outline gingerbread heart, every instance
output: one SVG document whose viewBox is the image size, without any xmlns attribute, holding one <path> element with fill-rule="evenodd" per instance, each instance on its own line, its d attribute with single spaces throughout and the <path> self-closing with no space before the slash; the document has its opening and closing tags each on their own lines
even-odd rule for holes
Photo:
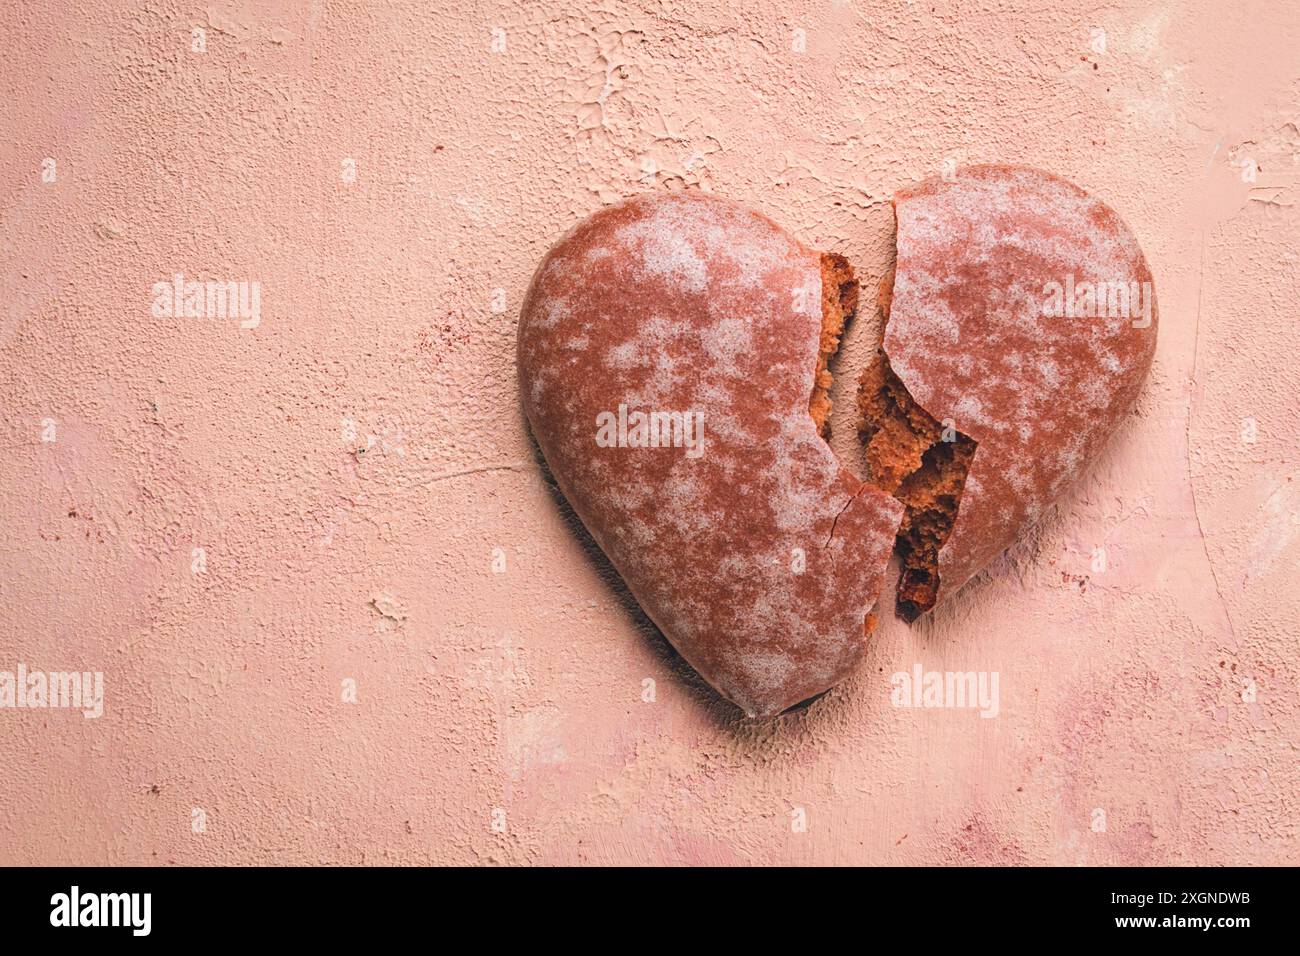
<svg viewBox="0 0 1300 956">
<path fill-rule="evenodd" d="M 858 399 L 869 474 L 863 482 L 842 467 L 822 438 L 830 406 L 828 362 L 857 303 L 857 284 L 844 258 L 807 249 L 766 218 L 726 200 L 696 192 L 644 195 L 597 212 L 556 243 L 535 274 L 520 315 L 518 358 L 523 404 L 536 439 L 563 493 L 651 619 L 706 680 L 751 716 L 774 715 L 835 685 L 860 663 L 891 549 L 903 558 L 897 612 L 911 620 L 948 596 L 1015 539 L 1087 466 L 1135 400 L 1154 351 L 1156 316 L 1149 271 L 1131 234 L 1111 210 L 1059 178 L 1030 169 L 986 165 L 923 184 L 896 197 L 898 266 L 879 293 L 888 320 L 880 357 L 861 377 Z"/>
<path fill-rule="evenodd" d="M 897 266 L 880 291 L 887 322 L 880 358 L 862 377 L 859 394 L 870 479 L 908 505 L 898 540 L 903 569 L 898 586 L 897 613 L 909 621 L 949 596 L 1009 545 L 1086 469 L 1133 406 L 1153 359 L 1158 321 L 1150 270 L 1132 233 L 1112 210 L 1062 178 L 1031 168 L 989 165 L 960 169 L 953 178 L 932 180 L 895 196 Z"/>
<path fill-rule="evenodd" d="M 641 196 L 597 212 L 559 241 L 542 262 L 527 294 L 519 326 L 518 363 L 523 404 L 534 435 L 561 490 L 646 612 L 689 663 L 717 690 L 751 716 L 772 715 L 822 692 L 848 675 L 863 657 L 869 611 L 880 592 L 903 506 L 896 499 L 855 477 L 838 462 L 819 432 L 829 406 L 825 365 L 856 302 L 857 287 L 844 260 L 809 250 L 761 215 L 709 194 L 677 192 Z"/>
</svg>

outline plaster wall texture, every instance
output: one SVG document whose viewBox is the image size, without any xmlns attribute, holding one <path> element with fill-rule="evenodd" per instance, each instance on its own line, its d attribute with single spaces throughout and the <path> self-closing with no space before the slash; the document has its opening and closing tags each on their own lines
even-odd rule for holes
<svg viewBox="0 0 1300 956">
<path fill-rule="evenodd" d="M 1300 808 L 1300 450 L 1300 378 L 1295 355 L 1300 184 L 1300 14 L 1291 2 L 840 2 L 345 3 L 6 2 L 0 20 L 0 502 L 0 669 L 102 671 L 103 717 L 56 709 L 0 709 L 0 864 L 299 863 L 1116 864 L 1296 862 Z M 869 289 L 890 264 L 892 192 L 940 171 L 944 162 L 1020 162 L 1058 172 L 1114 207 L 1136 232 L 1154 273 L 1162 320 L 1154 369 L 1137 409 L 1096 466 L 1029 535 L 930 618 L 909 627 L 885 612 L 862 672 L 798 715 L 747 723 L 670 652 L 546 482 L 520 414 L 514 367 L 517 309 L 537 261 L 563 231 L 602 205 L 645 189 L 715 190 L 766 213 L 810 246 L 846 254 Z M 260 322 L 155 315 L 153 287 L 175 276 L 260 283 Z M 891 675 L 922 669 L 997 673 L 999 713 L 893 706 Z M 839 358 L 834 449 L 857 469 L 851 382 L 880 339 L 880 317 L 864 309 Z"/>
</svg>

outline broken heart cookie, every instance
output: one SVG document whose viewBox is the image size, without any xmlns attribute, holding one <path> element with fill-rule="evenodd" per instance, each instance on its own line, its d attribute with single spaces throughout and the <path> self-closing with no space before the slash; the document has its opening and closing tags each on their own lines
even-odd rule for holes
<svg viewBox="0 0 1300 956">
<path fill-rule="evenodd" d="M 1150 271 L 1133 234 L 1111 209 L 1057 176 L 1033 169 L 991 165 L 965 168 L 952 178 L 931 180 L 895 196 L 897 261 L 894 273 L 881 286 L 880 301 L 888 321 L 880 356 L 862 375 L 859 398 L 870 480 L 907 506 L 897 543 L 902 566 L 896 611 L 910 621 L 950 595 L 1014 541 L 1092 462 L 1120 421 L 1130 412 L 1153 359 L 1158 321 Z"/>
<path fill-rule="evenodd" d="M 647 613 L 687 661 L 717 690 L 751 716 L 770 716 L 825 691 L 850 673 L 863 657 L 870 612 L 880 591 L 904 505 L 886 491 L 858 479 L 838 462 L 821 435 L 829 408 L 827 362 L 856 303 L 857 285 L 844 259 L 809 250 L 761 215 L 709 194 L 674 192 L 637 197 L 593 214 L 553 246 L 534 276 L 520 316 L 518 356 L 522 401 L 534 435 L 564 495 Z"/>
<path fill-rule="evenodd" d="M 535 274 L 520 317 L 518 361 L 525 414 L 559 486 L 652 620 L 705 679 L 751 716 L 772 715 L 830 688 L 859 663 L 891 548 L 902 557 L 896 611 L 910 621 L 953 593 L 1018 537 L 1085 470 L 1134 403 L 1154 355 L 1157 318 L 1150 272 L 1134 237 L 1114 212 L 1076 187 L 1041 170 L 980 165 L 896 196 L 897 260 L 878 297 L 888 322 L 879 357 L 861 376 L 858 401 L 869 472 L 865 484 L 841 467 L 822 437 L 830 407 L 828 362 L 857 303 L 857 285 L 845 259 L 808 250 L 764 217 L 706 193 L 673 193 L 638 197 L 594 214 L 555 245 Z"/>
</svg>

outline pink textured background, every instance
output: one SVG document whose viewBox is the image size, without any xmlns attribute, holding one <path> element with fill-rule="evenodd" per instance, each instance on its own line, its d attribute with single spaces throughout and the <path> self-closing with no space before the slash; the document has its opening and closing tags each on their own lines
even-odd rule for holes
<svg viewBox="0 0 1300 956">
<path fill-rule="evenodd" d="M 499 862 L 1277 863 L 1297 860 L 1300 649 L 1300 376 L 1295 359 L 1300 133 L 1300 15 L 1291 2 L 783 4 L 678 3 L 250 3 L 6 3 L 0 37 L 1 282 L 0 667 L 103 670 L 105 715 L 0 709 L 0 863 Z M 910 628 L 887 616 L 865 671 L 799 716 L 745 725 L 668 651 L 567 522 L 536 466 L 518 407 L 513 364 L 516 314 L 533 267 L 554 237 L 601 204 L 643 189 L 709 188 L 758 207 L 810 244 L 846 254 L 869 284 L 887 267 L 891 192 L 936 172 L 945 159 L 1036 164 L 1070 178 L 1112 205 L 1136 231 L 1155 275 L 1161 309 L 1160 351 L 1139 409 L 1092 474 L 1022 543 L 930 620 Z M 174 274 L 262 282 L 262 325 L 151 316 L 151 285 Z M 888 675 L 921 662 L 927 669 L 999 671 L 1001 714 L 892 708 Z M 879 335 L 879 318 L 864 313 L 839 361 L 841 399 Z M 857 467 L 850 402 L 840 402 L 835 448 Z M 192 548 L 207 550 L 207 574 L 191 573 Z M 190 52 L 191 28 L 206 29 L 207 52 Z M 359 702 L 340 700 L 343 679 L 357 680 Z M 39 440 L 44 418 L 57 420 L 57 443 Z M 1107 571 L 1090 570 L 1095 546 L 1107 548 Z M 44 158 L 57 160 L 57 182 L 40 181 Z"/>
</svg>

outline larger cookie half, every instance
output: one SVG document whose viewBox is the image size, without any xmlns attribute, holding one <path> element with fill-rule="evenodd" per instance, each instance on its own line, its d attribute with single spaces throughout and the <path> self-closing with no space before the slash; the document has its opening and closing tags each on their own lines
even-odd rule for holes
<svg viewBox="0 0 1300 956">
<path fill-rule="evenodd" d="M 540 264 L 521 312 L 518 361 L 523 404 L 532 430 L 563 493 L 644 609 L 686 660 L 717 690 L 753 717 L 775 714 L 824 691 L 848 675 L 859 663 L 904 505 L 885 492 L 860 481 L 840 465 L 820 434 L 828 408 L 826 362 L 856 301 L 857 287 L 844 260 L 806 248 L 765 217 L 719 197 L 693 192 L 642 196 L 599 211 L 559 241 Z"/>
</svg>

